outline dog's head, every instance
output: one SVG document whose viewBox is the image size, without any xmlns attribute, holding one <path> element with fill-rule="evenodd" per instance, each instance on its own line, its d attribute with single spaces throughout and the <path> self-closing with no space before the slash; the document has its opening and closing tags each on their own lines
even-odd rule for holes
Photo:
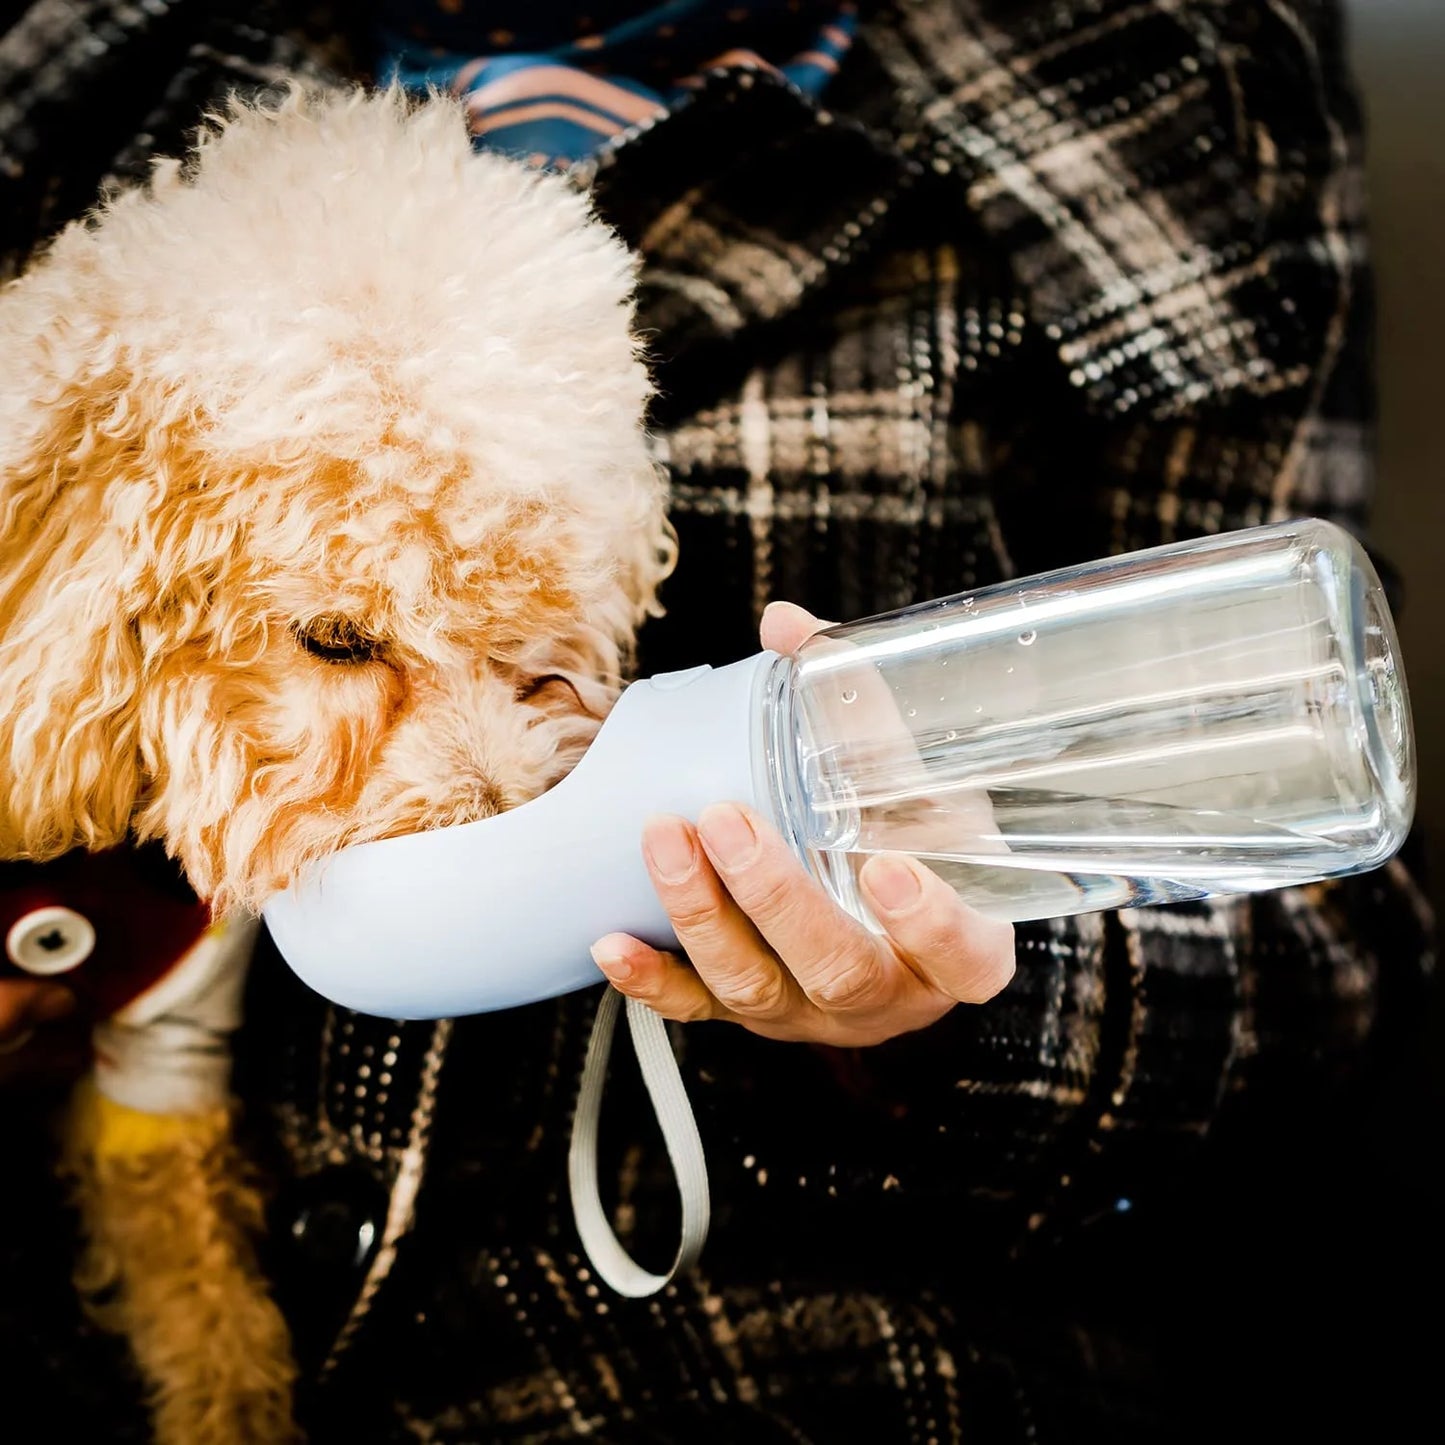
<svg viewBox="0 0 1445 1445">
<path fill-rule="evenodd" d="M 62 234 L 32 270 L 0 295 L 0 855 L 40 857 L 137 835 L 164 838 L 199 892 L 220 907 L 258 905 L 310 861 L 348 843 L 487 815 L 542 792 L 574 763 L 618 690 L 634 635 L 673 559 L 662 488 L 642 430 L 649 385 L 631 334 L 631 257 L 568 183 L 471 150 L 460 108 L 448 99 L 411 104 L 392 94 L 320 99 L 296 94 L 272 111 L 238 105 L 211 128 L 186 164 L 164 163 L 146 190 L 126 193 Z"/>
</svg>

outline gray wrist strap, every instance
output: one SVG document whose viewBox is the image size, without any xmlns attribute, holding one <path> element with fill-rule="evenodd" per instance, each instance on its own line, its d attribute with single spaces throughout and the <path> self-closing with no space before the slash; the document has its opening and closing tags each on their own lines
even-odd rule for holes
<svg viewBox="0 0 1445 1445">
<path fill-rule="evenodd" d="M 568 1169 L 574 1219 L 584 1249 L 600 1278 L 619 1294 L 631 1298 L 643 1298 L 657 1293 L 678 1273 L 694 1267 L 700 1256 L 709 1228 L 710 1206 L 706 1165 L 701 1140 L 668 1036 L 665 1021 L 640 1001 L 627 999 L 627 1022 L 644 1082 L 662 1131 L 681 1201 L 680 1239 L 676 1256 L 665 1276 L 642 1269 L 623 1249 L 603 1208 L 599 1194 L 597 1160 L 598 1129 L 608 1061 L 621 995 L 609 987 L 602 999 L 593 1024 L 573 1122 Z"/>
</svg>

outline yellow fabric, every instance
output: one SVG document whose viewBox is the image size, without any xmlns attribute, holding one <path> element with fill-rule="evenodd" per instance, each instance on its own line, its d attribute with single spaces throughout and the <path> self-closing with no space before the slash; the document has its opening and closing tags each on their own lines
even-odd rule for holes
<svg viewBox="0 0 1445 1445">
<path fill-rule="evenodd" d="M 97 1160 L 133 1158 L 168 1149 L 187 1142 L 202 1142 L 223 1137 L 229 1132 L 228 1110 L 217 1109 L 191 1114 L 156 1114 L 140 1111 L 115 1102 L 99 1092 L 89 1080 L 79 1086 L 72 1117 L 72 1127 L 78 1136 L 76 1140 Z"/>
</svg>

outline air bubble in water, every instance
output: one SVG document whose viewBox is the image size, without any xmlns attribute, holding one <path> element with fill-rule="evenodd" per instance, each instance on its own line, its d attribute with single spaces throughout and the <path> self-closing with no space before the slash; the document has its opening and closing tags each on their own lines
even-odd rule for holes
<svg viewBox="0 0 1445 1445">
<path fill-rule="evenodd" d="M 917 709 L 912 707 L 907 709 L 907 716 L 911 718 L 917 716 Z"/>
<path fill-rule="evenodd" d="M 1019 644 L 1023 646 L 1029 646 L 1033 644 L 1037 637 L 1037 633 L 1033 628 L 1020 634 L 1018 638 Z"/>
<path fill-rule="evenodd" d="M 856 701 L 858 695 L 856 690 L 851 688 L 843 691 L 841 695 L 841 701 L 845 704 L 850 704 Z"/>
<path fill-rule="evenodd" d="M 958 736 L 957 730 L 951 729 L 946 732 L 945 740 L 950 742 L 956 740 Z"/>
</svg>

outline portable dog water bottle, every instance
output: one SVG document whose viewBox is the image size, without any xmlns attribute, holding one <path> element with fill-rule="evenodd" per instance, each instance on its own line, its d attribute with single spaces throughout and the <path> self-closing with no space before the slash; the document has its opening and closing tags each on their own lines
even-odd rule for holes
<svg viewBox="0 0 1445 1445">
<path fill-rule="evenodd" d="M 624 930 L 663 948 L 676 944 L 639 855 L 641 824 L 654 811 L 694 816 L 710 801 L 741 799 L 768 815 L 842 907 L 870 923 L 854 880 L 870 853 L 903 850 L 925 860 L 979 910 L 1015 920 L 1274 888 L 1367 870 L 1385 862 L 1403 842 L 1413 813 L 1415 781 L 1411 719 L 1395 631 L 1378 577 L 1358 543 L 1334 524 L 1307 519 L 1176 544 L 1007 583 L 824 631 L 787 659 L 765 652 L 735 664 L 653 677 L 628 687 L 577 769 L 548 794 L 495 819 L 359 846 L 333 856 L 265 909 L 278 948 L 301 977 L 332 1001 L 389 1017 L 443 1017 L 522 1004 L 601 981 L 587 949 L 603 933 Z"/>
</svg>

